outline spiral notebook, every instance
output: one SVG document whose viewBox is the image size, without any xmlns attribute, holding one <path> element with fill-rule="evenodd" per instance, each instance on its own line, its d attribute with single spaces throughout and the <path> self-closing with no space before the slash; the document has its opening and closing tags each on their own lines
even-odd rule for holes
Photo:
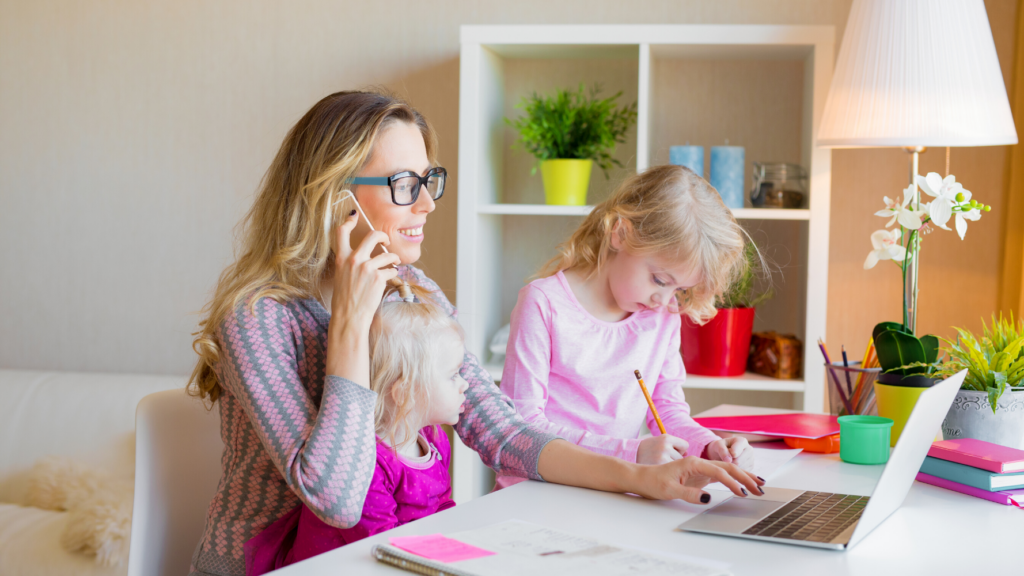
<svg viewBox="0 0 1024 576">
<path fill-rule="evenodd" d="M 691 576 L 730 576 L 725 564 L 703 559 L 673 557 L 609 545 L 589 538 L 576 536 L 530 523 L 514 520 L 488 526 L 481 529 L 450 534 L 448 538 L 494 553 L 489 555 L 453 562 L 443 562 L 429 559 L 388 544 L 376 544 L 370 552 L 377 560 L 417 574 L 429 576 L 518 576 L 524 574 L 535 576 L 578 574 L 590 576 L 678 575 Z"/>
</svg>

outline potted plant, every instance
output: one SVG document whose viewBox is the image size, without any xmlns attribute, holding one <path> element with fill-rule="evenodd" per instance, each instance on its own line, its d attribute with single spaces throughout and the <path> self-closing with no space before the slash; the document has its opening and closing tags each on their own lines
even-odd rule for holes
<svg viewBox="0 0 1024 576">
<path fill-rule="evenodd" d="M 992 316 L 991 328 L 983 323 L 983 332 L 980 339 L 968 331 L 957 328 L 958 336 L 955 342 L 944 339 L 946 345 L 942 349 L 948 359 L 923 366 L 932 377 L 945 378 L 966 369 L 968 373 L 942 425 L 944 439 L 974 438 L 1024 450 L 1024 322 Z"/>
<path fill-rule="evenodd" d="M 538 160 L 542 174 L 547 205 L 585 205 L 592 165 L 595 161 L 608 178 L 608 171 L 613 165 L 622 166 L 610 153 L 617 143 L 623 143 L 627 132 L 637 119 L 637 103 L 617 108 L 614 102 L 623 92 L 599 100 L 600 86 L 596 85 L 587 92 L 582 83 L 576 92 L 563 89 L 548 97 L 535 94 L 525 98 L 516 106 L 526 113 L 514 122 L 506 118 L 506 122 L 518 130 L 522 146 Z M 530 173 L 536 174 L 536 165 Z"/>
<path fill-rule="evenodd" d="M 758 247 L 752 242 L 748 242 L 743 250 L 747 264 L 741 276 L 716 301 L 717 314 L 705 325 L 696 324 L 684 315 L 682 319 L 681 338 L 681 349 L 687 373 L 695 375 L 735 377 L 743 374 L 746 370 L 756 306 L 772 296 L 771 284 L 759 282 L 755 272 L 763 267 Z"/>
<path fill-rule="evenodd" d="M 903 281 L 903 323 L 881 322 L 873 330 L 872 339 L 882 371 L 874 385 L 880 416 L 891 418 L 895 422 L 890 435 L 892 446 L 896 443 L 911 411 L 922 391 L 938 380 L 928 367 L 937 361 L 940 341 L 934 335 L 916 337 L 916 316 L 918 300 L 917 263 L 923 237 L 938 228 L 950 230 L 946 225 L 952 218 L 958 235 L 963 239 L 967 229 L 967 222 L 979 220 L 982 212 L 990 211 L 991 207 L 980 203 L 950 174 L 944 178 L 933 172 L 924 177 L 916 176 L 915 181 L 903 191 L 903 200 L 883 197 L 886 206 L 875 215 L 890 218 L 885 229 L 875 231 L 871 236 L 872 249 L 864 263 L 864 269 L 871 269 L 880 261 L 888 259 L 900 267 Z M 933 199 L 927 203 L 919 203 L 918 186 Z"/>
</svg>

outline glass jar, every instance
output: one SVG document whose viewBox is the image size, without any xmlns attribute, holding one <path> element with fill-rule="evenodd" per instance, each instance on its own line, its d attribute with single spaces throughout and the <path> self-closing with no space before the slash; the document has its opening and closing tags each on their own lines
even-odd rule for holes
<svg viewBox="0 0 1024 576">
<path fill-rule="evenodd" d="M 759 208 L 802 208 L 807 194 L 807 171 L 801 166 L 795 164 L 781 163 L 764 163 L 754 162 L 753 167 L 753 185 L 750 196 L 752 205 Z"/>
</svg>

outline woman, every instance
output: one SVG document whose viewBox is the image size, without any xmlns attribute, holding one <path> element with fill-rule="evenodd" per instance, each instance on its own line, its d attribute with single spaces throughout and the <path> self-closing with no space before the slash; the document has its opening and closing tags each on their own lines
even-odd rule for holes
<svg viewBox="0 0 1024 576">
<path fill-rule="evenodd" d="M 193 394 L 221 404 L 221 430 L 224 443 L 223 475 L 208 513 L 207 524 L 192 561 L 191 574 L 244 575 L 243 545 L 249 538 L 302 502 L 328 524 L 347 529 L 359 520 L 375 462 L 374 393 L 369 390 L 369 325 L 389 280 L 396 278 L 428 288 L 453 316 L 455 311 L 436 285 L 412 264 L 418 260 L 427 217 L 443 194 L 446 172 L 435 164 L 436 136 L 425 118 L 402 101 L 381 93 L 341 92 L 322 99 L 292 128 L 268 171 L 255 202 L 246 218 L 241 257 L 224 271 L 193 346 L 200 357 L 189 384 Z M 472 355 L 467 353 L 461 375 L 469 384 L 465 412 L 455 430 L 466 445 L 478 452 L 485 463 L 501 474 L 661 499 L 680 498 L 693 503 L 711 500 L 699 487 L 720 480 L 742 497 L 742 485 L 758 493 L 758 479 L 730 464 L 687 458 L 659 466 L 642 466 L 595 454 L 527 425 Z M 370 231 L 345 191 L 350 188 L 377 231 Z M 372 255 L 379 243 L 389 252 Z"/>
</svg>

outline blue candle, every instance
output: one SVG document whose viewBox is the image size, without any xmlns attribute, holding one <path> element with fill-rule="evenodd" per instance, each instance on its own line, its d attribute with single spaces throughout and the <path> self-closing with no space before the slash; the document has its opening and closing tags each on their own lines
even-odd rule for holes
<svg viewBox="0 0 1024 576">
<path fill-rule="evenodd" d="M 697 175 L 703 177 L 704 173 L 704 148 L 701 146 L 684 145 L 686 146 L 671 146 L 669 153 L 669 163 L 675 165 L 684 166 L 690 169 Z"/>
<path fill-rule="evenodd" d="M 711 148 L 710 165 L 710 184 L 717 189 L 727 207 L 737 209 L 744 207 L 745 169 L 744 148 L 736 146 L 717 146 Z"/>
</svg>

